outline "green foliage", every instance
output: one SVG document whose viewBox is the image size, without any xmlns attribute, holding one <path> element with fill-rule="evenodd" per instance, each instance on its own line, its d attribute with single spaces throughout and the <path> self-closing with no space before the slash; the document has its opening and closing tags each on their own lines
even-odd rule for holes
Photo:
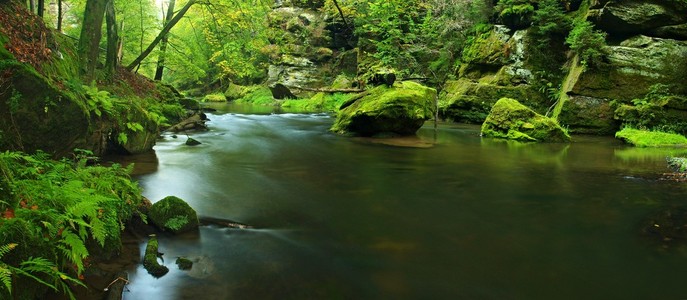
<svg viewBox="0 0 687 300">
<path fill-rule="evenodd" d="M 0 219 L 0 245 L 17 244 L 10 256 L 6 247 L 1 249 L 0 273 L 6 274 L 8 270 L 19 276 L 35 280 L 49 288 L 69 293 L 67 282 L 72 281 L 70 273 L 80 274 L 84 269 L 84 260 L 89 256 L 90 250 L 87 246 L 92 239 L 99 247 L 113 249 L 121 247 L 119 236 L 124 224 L 136 210 L 141 201 L 140 190 L 135 182 L 130 179 L 131 168 L 93 166 L 86 166 L 87 157 L 93 153 L 81 151 L 74 160 L 52 161 L 43 153 L 28 155 L 16 152 L 0 152 L 0 181 L 7 183 L 2 194 L 5 201 L 0 203 L 0 211 L 12 212 Z"/>
<path fill-rule="evenodd" d="M 174 231 L 178 231 L 179 230 L 184 226 L 189 223 L 188 217 L 186 216 L 175 216 L 175 217 L 168 219 L 166 223 L 165 221 L 164 227 L 169 228 Z"/>
<path fill-rule="evenodd" d="M 667 160 L 670 168 L 676 172 L 680 172 L 683 173 L 687 172 L 687 157 L 668 157 Z"/>
<path fill-rule="evenodd" d="M 615 100 L 611 103 L 614 108 L 614 118 L 621 121 L 623 126 L 628 126 L 641 129 L 649 129 L 668 132 L 687 133 L 687 121 L 681 113 L 674 107 L 687 107 L 687 98 L 673 94 L 670 86 L 663 84 L 656 84 L 651 86 L 643 98 L 634 99 L 628 103 L 623 103 Z"/>
<path fill-rule="evenodd" d="M 104 112 L 108 116 L 114 115 L 115 111 L 112 98 L 110 96 L 110 92 L 100 90 L 94 83 L 89 86 L 83 85 L 82 87 L 87 97 L 87 102 L 89 111 L 95 113 L 95 116 L 102 117 Z"/>
<path fill-rule="evenodd" d="M 598 68 L 603 62 L 603 60 L 607 53 L 605 38 L 606 38 L 606 33 L 598 30 L 594 30 L 594 25 L 588 21 L 584 20 L 579 20 L 574 22 L 574 25 L 572 30 L 566 39 L 566 42 L 574 53 L 580 56 L 580 61 L 585 68 Z"/>
<path fill-rule="evenodd" d="M 640 147 L 656 147 L 687 146 L 687 137 L 679 134 L 656 131 L 643 130 L 626 127 L 615 134 L 616 138 L 623 140 L 630 144 Z"/>
</svg>

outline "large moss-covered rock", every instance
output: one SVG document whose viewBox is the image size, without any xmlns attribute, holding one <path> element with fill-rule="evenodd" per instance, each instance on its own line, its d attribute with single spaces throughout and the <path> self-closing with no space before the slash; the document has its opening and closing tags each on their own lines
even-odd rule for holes
<svg viewBox="0 0 687 300">
<path fill-rule="evenodd" d="M 169 196 L 153 204 L 148 214 L 150 219 L 154 225 L 163 230 L 175 233 L 196 230 L 199 225 L 198 217 L 194 209 L 189 206 L 186 202 L 181 199 L 174 196 Z"/>
<path fill-rule="evenodd" d="M 77 148 L 88 149 L 98 154 L 104 153 L 106 148 L 106 140 L 99 130 L 109 131 L 107 124 L 92 124 L 86 108 L 75 94 L 61 90 L 53 84 L 50 79 L 36 72 L 31 66 L 12 60 L 2 60 L 0 64 L 0 70 L 3 74 L 2 91 L 0 95 L 0 131 L 3 137 L 0 143 L 0 149 L 22 150 L 28 152 L 33 152 L 40 149 L 51 153 L 58 157 L 63 156 Z"/>
<path fill-rule="evenodd" d="M 343 105 L 331 130 L 338 133 L 349 135 L 371 136 L 389 133 L 403 135 L 412 135 L 423 125 L 424 121 L 433 117 L 433 108 L 436 95 L 436 90 L 429 88 L 417 83 L 407 81 L 395 84 L 392 88 L 382 85 L 363 93 L 358 97 L 351 100 Z"/>
<path fill-rule="evenodd" d="M 608 64 L 596 69 L 590 69 L 582 73 L 572 89 L 571 94 L 598 98 L 631 100 L 643 97 L 647 92 L 650 86 L 657 84 L 678 85 L 677 93 L 687 93 L 687 87 L 684 83 L 685 74 L 687 74 L 687 42 L 668 39 L 655 38 L 644 36 L 636 36 L 622 42 L 617 46 L 610 46 L 608 58 Z"/>
<path fill-rule="evenodd" d="M 532 87 L 528 85 L 519 85 L 515 86 L 476 82 L 463 78 L 460 79 L 447 81 L 439 97 L 439 112 L 441 118 L 459 122 L 481 124 L 485 120 L 496 101 L 501 98 L 512 98 L 527 104 L 527 105 L 538 109 L 543 108 L 542 104 L 547 100 Z"/>
<path fill-rule="evenodd" d="M 523 105 L 516 100 L 507 98 L 501 98 L 494 106 L 482 126 L 481 131 L 482 136 L 491 137 L 503 138 L 522 141 L 545 142 L 561 142 L 570 141 L 570 137 L 564 129 L 553 119 L 541 115 L 535 112 L 531 109 Z"/>
<path fill-rule="evenodd" d="M 680 0 L 626 0 L 622 1 L 609 1 L 599 12 L 598 20 L 596 20 L 597 26 L 601 29 L 612 34 L 627 35 L 646 34 L 659 27 L 687 23 L 687 2 Z"/>
</svg>

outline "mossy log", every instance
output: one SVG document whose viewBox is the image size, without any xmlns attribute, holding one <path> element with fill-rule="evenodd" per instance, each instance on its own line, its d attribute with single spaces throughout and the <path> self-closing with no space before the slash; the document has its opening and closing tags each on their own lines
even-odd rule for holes
<svg viewBox="0 0 687 300">
<path fill-rule="evenodd" d="M 143 264 L 148 273 L 156 277 L 160 277 L 165 275 L 169 270 L 166 266 L 162 265 L 157 261 L 158 255 L 162 255 L 158 251 L 158 242 L 156 237 L 153 234 L 150 238 L 146 247 Z"/>
</svg>

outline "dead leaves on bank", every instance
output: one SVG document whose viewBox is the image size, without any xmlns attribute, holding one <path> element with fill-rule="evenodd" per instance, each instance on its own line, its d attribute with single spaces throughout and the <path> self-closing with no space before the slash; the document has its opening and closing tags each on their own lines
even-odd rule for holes
<svg viewBox="0 0 687 300">
<path fill-rule="evenodd" d="M 21 5 L 16 2 L 11 2 L 0 5 L 0 32 L 9 38 L 3 46 L 3 47 L 13 54 L 18 61 L 29 64 L 40 71 L 40 65 L 51 57 L 52 52 L 51 48 L 55 48 L 55 41 L 52 33 L 38 16 L 28 11 Z"/>
</svg>

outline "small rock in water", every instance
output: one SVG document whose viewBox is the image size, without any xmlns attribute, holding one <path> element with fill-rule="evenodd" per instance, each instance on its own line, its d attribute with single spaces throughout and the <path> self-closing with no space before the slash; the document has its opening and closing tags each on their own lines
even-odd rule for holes
<svg viewBox="0 0 687 300">
<path fill-rule="evenodd" d="M 186 142 L 185 144 L 189 146 L 201 145 L 200 144 L 202 143 L 194 139 L 189 137 Z"/>
<path fill-rule="evenodd" d="M 192 268 L 193 264 L 194 263 L 190 260 L 184 257 L 179 257 L 178 259 L 177 257 L 176 263 L 181 270 L 188 270 Z"/>
</svg>

